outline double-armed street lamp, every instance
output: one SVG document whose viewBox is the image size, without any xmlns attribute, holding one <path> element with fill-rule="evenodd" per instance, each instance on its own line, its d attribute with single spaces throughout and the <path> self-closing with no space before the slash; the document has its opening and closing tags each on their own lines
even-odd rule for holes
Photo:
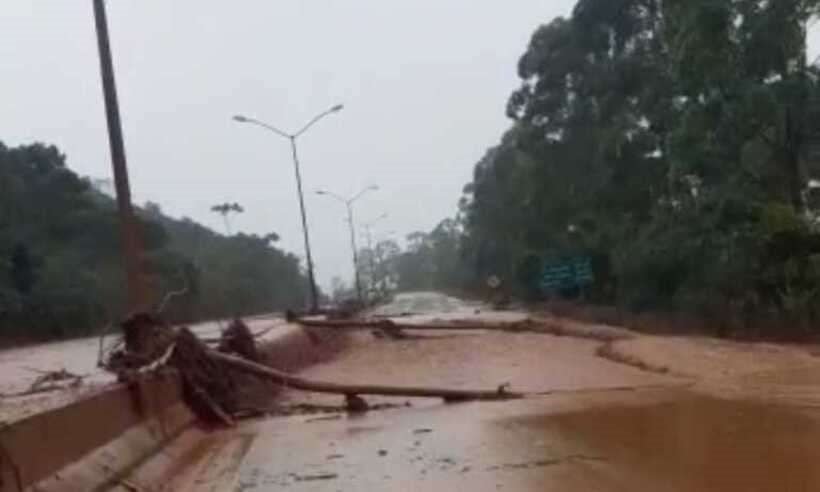
<svg viewBox="0 0 820 492">
<path fill-rule="evenodd" d="M 384 213 L 372 220 L 362 225 L 362 229 L 365 234 L 365 237 L 367 241 L 367 247 L 372 250 L 373 246 L 372 241 L 372 231 L 374 226 L 379 222 L 387 218 L 389 214 Z"/>
<path fill-rule="evenodd" d="M 375 282 L 376 266 L 376 251 L 374 250 L 372 230 L 375 225 L 388 217 L 388 213 L 384 213 L 379 216 L 369 221 L 362 225 L 362 231 L 364 232 L 365 238 L 369 252 L 370 281 L 369 292 L 375 292 L 376 280 Z"/>
<path fill-rule="evenodd" d="M 376 185 L 372 185 L 362 190 L 351 198 L 347 198 L 326 190 L 317 190 L 316 193 L 320 195 L 328 196 L 335 199 L 345 205 L 347 213 L 347 221 L 349 226 L 351 246 L 353 257 L 354 274 L 357 296 L 360 303 L 364 302 L 359 270 L 358 254 L 357 252 L 355 228 L 353 209 L 353 204 L 360 198 L 368 192 L 380 189 Z"/>
<path fill-rule="evenodd" d="M 296 180 L 304 239 L 306 263 L 311 295 L 311 312 L 317 312 L 319 307 L 318 294 L 315 278 L 313 261 L 311 252 L 308 227 L 301 176 L 297 147 L 297 139 L 315 124 L 328 115 L 339 112 L 343 109 L 343 105 L 339 104 L 313 117 L 300 129 L 293 133 L 289 133 L 256 119 L 237 114 L 233 119 L 238 122 L 252 124 L 261 127 L 289 140 L 291 148 Z"/>
</svg>

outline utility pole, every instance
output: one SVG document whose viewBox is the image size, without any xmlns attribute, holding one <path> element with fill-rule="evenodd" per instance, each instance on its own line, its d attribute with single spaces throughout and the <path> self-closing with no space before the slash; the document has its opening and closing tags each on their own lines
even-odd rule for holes
<svg viewBox="0 0 820 492">
<path fill-rule="evenodd" d="M 101 71 L 102 86 L 104 97 L 110 149 L 120 224 L 127 283 L 128 309 L 132 312 L 148 309 L 148 293 L 140 266 L 141 247 L 133 210 L 121 124 L 108 29 L 104 0 L 93 0 L 93 4 Z"/>
</svg>

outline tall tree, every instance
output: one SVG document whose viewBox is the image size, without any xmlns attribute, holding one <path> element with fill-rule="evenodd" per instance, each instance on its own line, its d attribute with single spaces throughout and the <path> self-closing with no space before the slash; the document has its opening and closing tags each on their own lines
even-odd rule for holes
<svg viewBox="0 0 820 492">
<path fill-rule="evenodd" d="M 598 298 L 641 308 L 686 310 L 693 313 L 778 312 L 811 316 L 820 285 L 813 265 L 820 262 L 814 210 L 806 203 L 809 179 L 817 174 L 820 104 L 817 68 L 806 60 L 806 28 L 818 11 L 818 0 L 579 0 L 570 18 L 558 18 L 536 30 L 517 68 L 523 84 L 510 96 L 507 111 L 514 125 L 477 165 L 459 208 L 465 227 L 460 248 L 479 277 L 490 273 L 532 284 L 540 259 L 581 254 L 591 255 L 598 283 Z"/>
<path fill-rule="evenodd" d="M 38 144 L 9 148 L 0 143 L 0 337 L 7 335 L 41 338 L 85 335 L 102 324 L 125 314 L 125 278 L 119 257 L 121 251 L 115 201 L 66 168 L 65 157 L 55 147 Z M 136 212 L 145 249 L 140 265 L 159 301 L 165 293 L 186 290 L 184 295 L 176 296 L 169 302 L 164 313 L 170 320 L 190 321 L 217 317 L 264 312 L 303 305 L 306 281 L 296 257 L 274 247 L 276 236 L 220 235 L 190 220 L 177 220 L 164 215 L 159 205 L 150 203 Z"/>
</svg>

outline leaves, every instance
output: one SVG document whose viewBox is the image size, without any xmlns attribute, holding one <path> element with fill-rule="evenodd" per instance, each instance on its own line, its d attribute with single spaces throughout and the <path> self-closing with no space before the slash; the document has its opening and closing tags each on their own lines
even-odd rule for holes
<svg viewBox="0 0 820 492">
<path fill-rule="evenodd" d="M 9 148 L 0 143 L 0 330 L 3 335 L 43 338 L 82 335 L 123 314 L 125 302 L 125 280 L 121 262 L 120 230 L 114 200 L 93 188 L 65 166 L 65 157 L 55 147 L 38 144 Z M 300 269 L 298 259 L 271 246 L 279 239 L 275 232 L 262 237 L 241 234 L 227 238 L 189 220 L 174 220 L 164 215 L 158 204 L 149 203 L 137 212 L 141 243 L 144 249 L 141 265 L 157 301 L 167 293 L 187 286 L 186 295 L 174 299 L 164 314 L 172 319 L 187 321 L 262 312 L 303 305 L 307 282 Z M 237 202 L 214 205 L 214 211 L 227 214 L 240 213 L 244 210 Z"/>
<path fill-rule="evenodd" d="M 603 299 L 645 309 L 673 309 L 695 313 L 724 311 L 728 317 L 737 306 L 753 306 L 760 314 L 783 309 L 787 298 L 804 307 L 789 314 L 813 315 L 801 299 L 814 299 L 820 279 L 807 264 L 820 250 L 815 228 L 817 212 L 807 207 L 809 176 L 816 172 L 817 113 L 820 106 L 819 73 L 806 60 L 805 25 L 818 11 L 818 0 L 579 0 L 570 18 L 558 18 L 536 29 L 518 66 L 521 85 L 509 98 L 507 112 L 515 124 L 477 165 L 459 206 L 465 224 L 460 246 L 479 276 L 489 271 L 517 280 L 525 293 L 532 285 L 538 260 L 549 256 L 585 253 L 597 259 L 598 277 L 612 279 L 613 288 L 599 288 Z"/>
</svg>

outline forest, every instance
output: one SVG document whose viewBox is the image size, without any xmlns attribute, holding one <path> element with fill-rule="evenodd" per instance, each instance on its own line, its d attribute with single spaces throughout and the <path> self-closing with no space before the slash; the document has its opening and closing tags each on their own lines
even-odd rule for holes
<svg viewBox="0 0 820 492">
<path fill-rule="evenodd" d="M 40 144 L 6 147 L 0 143 L 0 340 L 11 341 L 51 339 L 87 335 L 125 314 L 125 283 L 120 250 L 120 234 L 115 200 L 66 167 L 66 158 L 56 147 Z M 168 300 L 163 312 L 169 320 L 185 322 L 267 312 L 304 305 L 307 281 L 300 269 L 298 258 L 275 247 L 276 234 L 260 236 L 240 234 L 228 236 L 217 233 L 188 219 L 177 220 L 164 215 L 157 204 L 148 203 L 137 211 L 141 241 L 145 251 L 140 264 L 159 305 L 166 295 Z"/>
<path fill-rule="evenodd" d="M 457 216 L 444 222 L 416 247 L 434 274 L 421 283 L 476 289 L 488 275 L 499 275 L 519 297 L 538 300 L 550 297 L 579 297 L 578 289 L 545 291 L 541 280 L 545 266 L 563 258 L 585 256 L 591 263 L 595 281 L 582 292 L 586 301 L 641 312 L 679 313 L 746 331 L 785 329 L 801 332 L 815 330 L 820 312 L 820 234 L 818 228 L 818 159 L 820 155 L 820 71 L 815 60 L 808 58 L 807 31 L 817 19 L 819 1 L 808 0 L 579 0 L 570 16 L 553 20 L 536 29 L 517 66 L 520 86 L 511 93 L 505 109 L 512 125 L 475 165 L 473 179 L 466 185 Z M 437 263 L 436 258 L 453 257 L 453 247 L 459 265 Z"/>
</svg>

